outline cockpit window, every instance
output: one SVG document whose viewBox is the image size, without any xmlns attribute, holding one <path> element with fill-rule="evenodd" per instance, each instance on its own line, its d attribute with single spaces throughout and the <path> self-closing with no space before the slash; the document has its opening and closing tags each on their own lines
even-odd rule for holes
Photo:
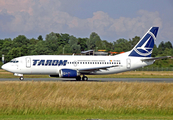
<svg viewBox="0 0 173 120">
<path fill-rule="evenodd" d="M 19 61 L 14 59 L 9 62 L 11 63 L 18 63 Z"/>
<path fill-rule="evenodd" d="M 15 61 L 11 60 L 10 63 L 15 63 Z"/>
</svg>

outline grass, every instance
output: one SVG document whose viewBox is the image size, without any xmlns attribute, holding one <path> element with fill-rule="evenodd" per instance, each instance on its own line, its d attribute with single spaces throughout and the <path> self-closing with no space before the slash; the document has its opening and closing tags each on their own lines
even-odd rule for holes
<svg viewBox="0 0 173 120">
<path fill-rule="evenodd" d="M 59 82 L 33 82 L 35 81 L 27 82 L 11 82 L 7 81 L 5 82 L 0 82 L 0 117 L 7 118 L 11 116 L 17 119 L 17 118 L 22 119 L 28 116 L 32 117 L 33 116 L 38 117 L 39 120 L 44 116 L 45 118 L 56 119 L 84 119 L 91 118 L 114 119 L 155 119 L 153 118 L 162 119 L 173 119 L 173 83 L 143 83 L 109 82 Z"/>
<path fill-rule="evenodd" d="M 173 78 L 173 72 L 171 71 L 129 71 L 127 72 L 120 73 L 116 74 L 104 75 L 98 75 L 100 76 L 96 75 L 91 75 L 88 77 L 93 78 Z"/>
<path fill-rule="evenodd" d="M 22 81 L 23 82 L 17 81 L 4 81 L 0 83 L 0 119 L 10 119 L 14 120 L 19 119 L 23 120 L 24 119 L 63 119 L 77 119 L 79 120 L 95 118 L 106 119 L 173 119 L 173 83 L 147 83 L 139 82 L 141 83 L 133 82 L 92 82 L 36 82 L 32 81 L 28 82 Z M 129 71 L 129 72 L 107 75 L 91 75 L 87 77 L 94 78 L 159 78 L 173 78 L 173 71 Z M 0 69 L 0 78 L 14 78 L 13 74 Z M 24 78 L 48 78 L 48 75 L 25 75 Z"/>
<path fill-rule="evenodd" d="M 121 119 L 151 119 L 149 120 L 154 119 L 160 120 L 167 119 L 165 120 L 169 119 L 172 120 L 172 116 L 168 116 L 164 115 L 166 116 L 158 115 L 157 116 L 151 115 L 146 115 L 148 116 L 144 115 L 140 114 L 141 115 L 127 115 L 107 114 L 108 117 L 104 117 L 107 115 L 68 115 L 68 118 L 67 115 L 4 115 L 0 116 L 0 119 L 3 120 L 25 120 L 23 119 L 30 120 L 59 120 L 63 119 L 68 120 L 74 119 L 72 120 L 84 120 L 88 119 L 89 120 L 93 120 L 93 119 L 97 120 L 97 119 L 101 120 L 104 119 L 108 120 Z M 100 119 L 99 118 L 102 118 Z"/>
</svg>

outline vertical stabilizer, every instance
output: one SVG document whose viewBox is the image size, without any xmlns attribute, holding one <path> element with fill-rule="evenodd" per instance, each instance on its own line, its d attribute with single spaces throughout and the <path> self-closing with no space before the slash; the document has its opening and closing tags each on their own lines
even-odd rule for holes
<svg viewBox="0 0 173 120">
<path fill-rule="evenodd" d="M 153 49 L 157 34 L 159 27 L 151 27 L 147 32 L 140 40 L 134 48 L 132 49 L 130 54 L 129 55 L 129 56 L 140 57 L 151 57 L 151 56 Z"/>
</svg>

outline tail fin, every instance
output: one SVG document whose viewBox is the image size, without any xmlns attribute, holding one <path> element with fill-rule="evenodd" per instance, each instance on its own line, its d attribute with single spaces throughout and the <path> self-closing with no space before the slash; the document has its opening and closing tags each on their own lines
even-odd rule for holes
<svg viewBox="0 0 173 120">
<path fill-rule="evenodd" d="M 153 49 L 157 34 L 159 27 L 151 27 L 147 32 L 140 40 L 133 49 L 132 49 L 130 54 L 129 55 L 129 56 L 140 57 L 151 57 L 151 56 Z"/>
</svg>

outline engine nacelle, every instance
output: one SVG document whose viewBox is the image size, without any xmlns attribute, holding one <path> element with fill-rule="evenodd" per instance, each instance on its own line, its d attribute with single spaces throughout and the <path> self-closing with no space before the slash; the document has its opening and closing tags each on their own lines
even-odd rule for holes
<svg viewBox="0 0 173 120">
<path fill-rule="evenodd" d="M 75 78 L 80 75 L 77 70 L 67 69 L 63 69 L 59 70 L 59 77 L 64 78 Z"/>
</svg>

